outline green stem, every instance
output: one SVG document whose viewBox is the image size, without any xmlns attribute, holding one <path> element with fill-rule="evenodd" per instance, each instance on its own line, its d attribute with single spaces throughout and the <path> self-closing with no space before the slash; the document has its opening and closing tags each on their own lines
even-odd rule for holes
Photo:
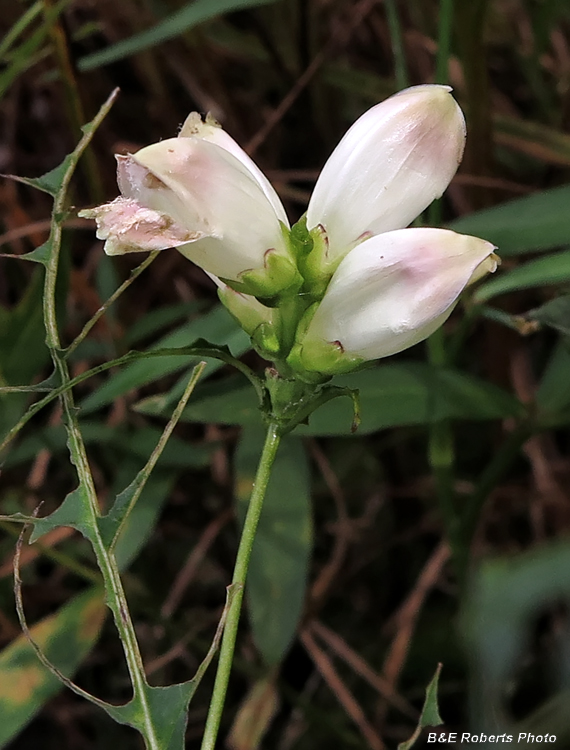
<svg viewBox="0 0 570 750">
<path fill-rule="evenodd" d="M 231 670 L 248 567 L 255 536 L 272 467 L 280 442 L 280 436 L 277 424 L 273 421 L 269 426 L 261 456 L 242 532 L 232 580 L 232 584 L 241 587 L 236 592 L 228 613 L 221 646 L 216 678 L 201 747 L 201 750 L 214 750 L 217 738 Z"/>
<path fill-rule="evenodd" d="M 430 425 L 428 441 L 428 456 L 431 470 L 435 480 L 437 498 L 444 523 L 454 560 L 461 556 L 461 539 L 459 531 L 459 519 L 455 505 L 454 474 L 455 455 L 452 429 L 449 420 L 444 419 Z M 428 340 L 428 351 L 430 363 L 435 367 L 442 367 L 446 365 L 447 359 L 444 335 L 443 331 L 440 327 Z"/>
<path fill-rule="evenodd" d="M 134 699 L 138 701 L 144 722 L 143 734 L 147 750 L 160 750 L 147 697 L 147 685 L 142 659 L 115 557 L 105 546 L 98 523 L 101 516 L 97 495 L 77 417 L 77 410 L 71 390 L 66 390 L 61 395 L 63 418 L 68 438 L 70 455 L 86 497 L 91 531 L 90 539 L 103 577 L 108 605 L 112 612 L 122 642 L 126 660 L 133 687 Z M 89 143 L 93 133 L 113 102 L 111 97 L 93 122 L 93 127 L 87 131 L 74 152 L 73 162 L 62 180 L 61 187 L 54 201 L 51 229 L 51 249 L 49 259 L 45 265 L 44 301 L 43 306 L 47 345 L 50 350 L 56 373 L 62 385 L 70 382 L 69 368 L 62 351 L 57 321 L 55 300 L 62 232 L 61 217 L 64 213 L 67 190 L 77 161 Z"/>
</svg>

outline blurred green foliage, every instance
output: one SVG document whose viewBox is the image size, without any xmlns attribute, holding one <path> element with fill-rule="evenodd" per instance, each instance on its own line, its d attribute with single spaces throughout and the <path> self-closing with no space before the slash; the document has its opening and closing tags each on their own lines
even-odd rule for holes
<svg viewBox="0 0 570 750">
<path fill-rule="evenodd" d="M 116 194 L 112 155 L 173 135 L 189 110 L 211 111 L 269 174 L 294 220 L 303 212 L 319 168 L 352 119 L 402 84 L 431 82 L 444 71 L 467 115 L 468 145 L 464 165 L 437 211 L 449 228 L 490 239 L 504 260 L 497 274 L 467 293 L 428 357 L 421 346 L 336 383 L 359 388 L 363 421 L 358 433 L 350 435 L 351 407 L 341 399 L 327 404 L 294 432 L 283 448 L 254 554 L 248 605 L 224 729 L 229 732 L 232 713 L 264 701 L 258 724 L 238 748 L 263 746 L 286 750 L 375 746 L 326 665 L 294 636 L 322 622 L 338 636 L 324 643 L 340 681 L 373 730 L 389 747 L 409 739 L 437 661 L 444 662 L 438 689 L 445 731 L 526 731 L 558 734 L 557 748 L 570 747 L 567 708 L 570 645 L 567 586 L 570 458 L 569 166 L 570 10 L 564 0 L 482 0 L 466 8 L 461 3 L 286 0 L 97 3 L 8 0 L 0 20 L 1 172 L 45 176 L 34 185 L 54 196 L 63 172 L 52 172 L 78 140 L 77 122 L 88 119 L 116 84 L 123 89 L 119 100 L 98 133 L 59 221 L 65 226 L 56 302 L 62 345 L 68 345 L 135 266 L 131 258 L 103 260 L 89 225 L 78 223 L 71 208 Z M 162 685 L 187 682 L 208 651 L 224 601 L 237 542 L 236 524 L 226 524 L 228 508 L 239 509 L 250 485 L 260 423 L 255 393 L 242 376 L 212 358 L 130 517 L 117 551 L 148 671 Z M 121 295 L 68 358 L 74 376 L 136 348 L 140 351 L 183 346 L 203 337 L 262 369 L 245 336 L 216 301 L 213 286 L 173 250 L 162 254 Z M 51 658 L 89 690 L 118 705 L 129 698 L 117 643 L 83 568 L 95 571 L 93 555 L 80 534 L 53 535 L 22 564 L 27 611 Z M 175 356 L 139 360 L 76 386 L 79 421 L 103 510 L 136 477 L 155 447 L 199 359 Z M 59 688 L 19 635 L 8 574 L 15 525 L 3 521 L 0 635 L 0 682 L 6 686 L 0 744 L 12 748 L 137 747 L 136 737 L 69 693 L 48 700 Z M 36 385 L 51 375 L 41 318 L 49 198 L 23 184 L 3 182 L 2 251 L 19 256 L 41 247 L 31 263 L 0 257 L 0 386 Z M 2 512 L 29 515 L 41 500 L 47 517 L 76 487 L 57 406 L 35 414 L 2 457 Z M 0 435 L 5 435 L 41 393 L 0 392 Z M 190 710 L 185 746 L 198 748 L 212 682 L 209 673 Z M 441 554 L 440 539 L 451 542 L 453 558 Z M 77 638 L 87 611 L 89 634 Z M 394 707 L 394 692 L 411 710 Z"/>
</svg>

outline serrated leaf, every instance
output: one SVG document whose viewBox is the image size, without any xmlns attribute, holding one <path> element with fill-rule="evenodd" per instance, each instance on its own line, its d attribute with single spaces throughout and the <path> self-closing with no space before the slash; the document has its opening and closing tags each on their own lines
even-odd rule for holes
<svg viewBox="0 0 570 750">
<path fill-rule="evenodd" d="M 144 690 L 153 718 L 158 746 L 167 750 L 182 750 L 187 719 L 187 706 L 198 686 L 191 681 L 186 683 L 160 687 L 145 686 Z M 141 710 L 139 702 L 134 700 L 124 706 L 107 706 L 105 710 L 117 722 L 132 727 L 145 735 L 145 718 Z"/>
<path fill-rule="evenodd" d="M 566 250 L 561 252 L 548 255 L 525 263 L 512 270 L 500 274 L 495 278 L 478 287 L 474 295 L 474 300 L 479 303 L 484 302 L 497 295 L 528 288 L 538 287 L 544 285 L 558 284 L 570 281 L 570 251 Z"/>
<path fill-rule="evenodd" d="M 19 259 L 40 263 L 45 266 L 49 263 L 52 247 L 51 239 L 48 239 L 47 241 L 32 251 L 18 256 Z"/>
<path fill-rule="evenodd" d="M 433 677 L 426 689 L 426 694 L 423 707 L 417 727 L 413 734 L 408 741 L 398 744 L 398 750 L 409 750 L 416 742 L 420 735 L 423 728 L 428 727 L 432 727 L 442 725 L 443 721 L 439 713 L 438 704 L 438 683 L 442 665 L 439 664 Z"/>
<path fill-rule="evenodd" d="M 283 659 L 294 637 L 303 606 L 313 539 L 310 497 L 310 474 L 304 446 L 300 439 L 288 436 L 283 439 L 273 467 L 251 555 L 246 590 L 248 609 L 254 640 L 268 666 L 276 665 Z M 236 476 L 235 493 L 238 500 L 238 514 L 243 523 L 251 493 L 256 470 L 264 440 L 264 431 L 260 428 L 249 428 L 243 431 L 236 454 Z"/>
<path fill-rule="evenodd" d="M 65 526 L 74 528 L 82 533 L 86 538 L 90 538 L 93 528 L 93 524 L 88 504 L 89 502 L 85 488 L 81 485 L 67 495 L 62 504 L 52 513 L 45 517 L 35 519 L 34 528 L 30 538 L 30 543 L 36 541 L 44 534 L 60 526 Z"/>
<path fill-rule="evenodd" d="M 528 196 L 463 217 L 451 223 L 448 227 L 455 231 L 483 238 L 497 245 L 499 255 L 508 256 L 549 249 L 570 243 L 570 213 L 568 209 L 570 202 L 570 185 L 565 185 Z"/>
<path fill-rule="evenodd" d="M 142 688 L 145 700 L 149 706 L 158 746 L 163 750 L 183 750 L 184 744 L 188 705 L 217 650 L 222 633 L 228 609 L 238 589 L 230 585 L 227 590 L 227 601 L 213 641 L 206 656 L 200 665 L 193 679 L 186 682 L 163 687 L 155 687 L 145 684 Z M 133 700 L 122 706 L 112 706 L 108 704 L 104 707 L 108 714 L 118 722 L 132 727 L 141 731 L 146 724 L 140 708 L 140 701 Z"/>
<path fill-rule="evenodd" d="M 61 188 L 66 173 L 73 163 L 73 154 L 68 154 L 58 166 L 38 178 L 32 178 L 16 176 L 9 176 L 13 179 L 47 193 L 53 197 L 56 197 Z M 27 259 L 31 260 L 30 253 L 27 253 Z"/>
<path fill-rule="evenodd" d="M 224 13 L 271 3 L 275 0 L 196 0 L 186 4 L 174 13 L 147 30 L 113 45 L 102 51 L 92 54 L 80 59 L 78 64 L 79 70 L 90 70 L 140 52 L 175 37 L 204 22 Z"/>
</svg>

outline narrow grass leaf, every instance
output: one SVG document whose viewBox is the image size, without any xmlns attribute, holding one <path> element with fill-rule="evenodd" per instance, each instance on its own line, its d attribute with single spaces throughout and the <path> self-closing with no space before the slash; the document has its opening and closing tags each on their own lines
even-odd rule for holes
<svg viewBox="0 0 570 750">
<path fill-rule="evenodd" d="M 268 4 L 276 0 L 194 0 L 194 2 L 188 3 L 177 11 L 147 30 L 111 46 L 104 50 L 87 56 L 79 60 L 78 66 L 80 70 L 90 70 L 116 61 L 137 53 L 180 35 L 198 25 L 225 13 L 262 5 Z"/>
<path fill-rule="evenodd" d="M 560 284 L 570 281 L 570 250 L 560 251 L 528 262 L 510 271 L 500 274 L 495 278 L 479 287 L 474 295 L 474 301 L 479 302 L 484 302 L 498 295 L 523 289 L 555 284 Z"/>
<path fill-rule="evenodd" d="M 0 748 L 5 747 L 44 705 L 46 701 L 61 689 L 61 682 L 39 662 L 25 635 L 21 635 L 0 653 L 0 713 L 2 717 L 0 724 Z M 65 675 L 71 676 L 91 649 L 98 637 L 107 611 L 104 603 L 102 590 L 92 588 L 76 597 L 54 614 L 46 618 L 31 628 L 32 637 L 42 648 L 49 659 L 54 662 Z"/>
<path fill-rule="evenodd" d="M 537 251 L 546 250 L 570 243 L 570 185 L 565 185 L 511 201 L 498 206 L 480 211 L 453 221 L 448 227 L 455 231 L 483 238 L 497 245 L 499 254 L 503 257 Z"/>
</svg>

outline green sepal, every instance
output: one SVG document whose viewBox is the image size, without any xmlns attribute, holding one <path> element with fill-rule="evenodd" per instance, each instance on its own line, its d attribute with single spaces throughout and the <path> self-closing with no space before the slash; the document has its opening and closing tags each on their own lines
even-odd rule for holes
<svg viewBox="0 0 570 750">
<path fill-rule="evenodd" d="M 286 360 L 287 363 L 299 378 L 308 383 L 321 383 L 336 375 L 348 374 L 362 367 L 367 362 L 360 357 L 346 354 L 338 342 L 313 341 L 306 343 L 296 343 Z"/>
<path fill-rule="evenodd" d="M 242 293 L 228 287 L 229 288 L 218 288 L 218 297 L 222 303 L 240 326 L 251 337 L 258 327 L 263 324 L 271 324 L 273 321 L 273 313 L 272 309 L 266 307 L 256 300 L 249 297 L 244 297 Z"/>
<path fill-rule="evenodd" d="M 291 251 L 299 265 L 310 254 L 313 249 L 314 244 L 314 240 L 312 235 L 307 228 L 306 217 L 305 213 L 299 220 L 299 221 L 293 225 L 290 231 L 289 240 Z"/>
<path fill-rule="evenodd" d="M 303 280 L 292 257 L 279 252 L 273 248 L 265 252 L 264 263 L 262 268 L 248 270 L 241 273 L 238 280 L 222 279 L 226 284 L 236 291 L 256 297 L 264 301 L 273 300 L 283 293 L 301 288 Z"/>
<path fill-rule="evenodd" d="M 282 344 L 275 325 L 267 323 L 261 323 L 251 335 L 252 344 L 256 351 L 266 360 L 272 361 L 282 356 Z"/>
<path fill-rule="evenodd" d="M 305 313 L 298 326 L 296 340 L 286 361 L 290 368 L 295 372 L 296 376 L 305 382 L 314 384 L 326 382 L 331 376 L 350 373 L 365 364 L 366 360 L 354 355 L 346 354 L 339 342 L 329 342 L 318 339 L 307 341 L 306 336 L 310 324 L 319 305 L 316 301 Z"/>
</svg>

